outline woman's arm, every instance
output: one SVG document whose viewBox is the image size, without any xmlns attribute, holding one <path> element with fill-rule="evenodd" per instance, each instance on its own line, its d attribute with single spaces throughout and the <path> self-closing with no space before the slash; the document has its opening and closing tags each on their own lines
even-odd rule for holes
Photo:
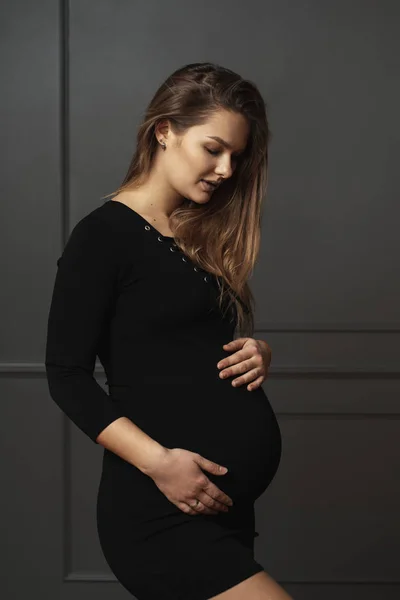
<svg viewBox="0 0 400 600">
<path fill-rule="evenodd" d="M 151 476 L 152 472 L 167 453 L 167 449 L 148 435 L 127 417 L 121 417 L 113 422 L 100 433 L 96 442 L 102 445 L 142 471 L 146 475 Z"/>
<path fill-rule="evenodd" d="M 99 443 L 146 472 L 165 449 L 141 430 L 124 415 L 120 406 L 98 383 L 93 376 L 99 340 L 110 319 L 116 295 L 118 279 L 118 245 L 111 227 L 91 212 L 75 226 L 57 263 L 58 269 L 55 280 L 48 319 L 45 364 L 50 395 L 62 411 L 95 443 Z"/>
</svg>

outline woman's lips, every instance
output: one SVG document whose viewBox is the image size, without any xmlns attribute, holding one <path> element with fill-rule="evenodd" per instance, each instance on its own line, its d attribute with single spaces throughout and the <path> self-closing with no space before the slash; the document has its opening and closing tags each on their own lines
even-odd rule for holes
<svg viewBox="0 0 400 600">
<path fill-rule="evenodd" d="M 211 192 L 215 190 L 216 189 L 213 185 L 208 183 L 204 180 L 201 180 L 200 182 L 204 191 Z"/>
</svg>

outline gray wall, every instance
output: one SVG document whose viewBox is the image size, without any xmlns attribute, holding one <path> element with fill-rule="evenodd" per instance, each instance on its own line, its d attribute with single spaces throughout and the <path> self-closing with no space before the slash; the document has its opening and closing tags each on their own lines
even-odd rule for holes
<svg viewBox="0 0 400 600">
<path fill-rule="evenodd" d="M 273 138 L 270 148 L 270 182 L 264 215 L 262 249 L 252 286 L 257 302 L 256 335 L 269 341 L 273 354 L 269 378 L 264 385 L 279 420 L 283 436 L 281 468 L 268 491 L 256 502 L 256 558 L 298 600 L 394 599 L 400 594 L 399 375 L 400 314 L 399 249 L 399 3 L 392 1 L 273 1 L 219 2 L 92 0 L 65 2 L 16 0 L 1 4 L 1 113 L 3 137 L 1 152 L 1 311 L 0 366 L 2 486 L 0 497 L 1 554 L 0 593 L 4 599 L 122 599 L 130 596 L 114 579 L 101 554 L 95 526 L 95 504 L 102 451 L 65 419 L 48 394 L 43 365 L 47 316 L 58 257 L 73 225 L 123 180 L 133 150 L 136 127 L 151 95 L 170 72 L 188 62 L 209 60 L 220 63 L 257 82 L 267 102 Z"/>
</svg>

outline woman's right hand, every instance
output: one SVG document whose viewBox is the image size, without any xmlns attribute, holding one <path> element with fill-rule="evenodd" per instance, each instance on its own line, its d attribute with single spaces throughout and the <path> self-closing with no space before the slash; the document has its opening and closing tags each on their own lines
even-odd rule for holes
<svg viewBox="0 0 400 600">
<path fill-rule="evenodd" d="M 163 494 L 183 512 L 194 515 L 203 514 L 218 514 L 218 512 L 227 512 L 229 507 L 233 504 L 232 500 L 213 483 L 207 477 L 203 469 L 215 475 L 224 475 L 227 471 L 216 463 L 205 458 L 197 453 L 180 448 L 166 448 L 162 457 L 152 469 L 149 475 Z M 196 499 L 199 501 L 196 506 Z"/>
</svg>

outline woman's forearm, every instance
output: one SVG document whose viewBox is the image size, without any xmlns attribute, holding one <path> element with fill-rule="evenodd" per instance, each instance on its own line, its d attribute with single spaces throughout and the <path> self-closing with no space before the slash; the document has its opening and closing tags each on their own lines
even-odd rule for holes
<svg viewBox="0 0 400 600">
<path fill-rule="evenodd" d="M 166 454 L 167 449 L 155 440 L 149 436 L 127 417 L 120 417 L 107 426 L 98 436 L 96 440 L 99 444 L 116 454 L 131 464 L 135 466 L 145 474 L 151 476 L 152 470 Z"/>
</svg>

